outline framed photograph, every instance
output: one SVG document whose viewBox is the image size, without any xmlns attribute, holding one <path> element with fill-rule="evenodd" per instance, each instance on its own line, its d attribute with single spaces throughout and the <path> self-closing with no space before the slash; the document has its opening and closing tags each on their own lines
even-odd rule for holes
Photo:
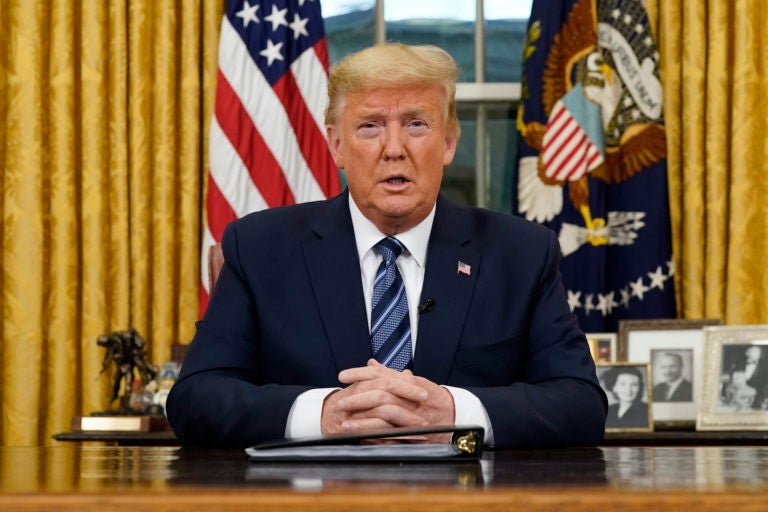
<svg viewBox="0 0 768 512">
<path fill-rule="evenodd" d="M 619 324 L 618 355 L 620 361 L 650 362 L 650 378 L 653 395 L 652 411 L 656 429 L 663 430 L 683 430 L 695 428 L 702 385 L 704 342 L 702 329 L 706 326 L 719 325 L 722 321 L 715 319 L 691 320 L 665 319 L 653 320 L 621 320 Z"/>
<path fill-rule="evenodd" d="M 605 332 L 601 333 L 585 333 L 590 349 L 593 358 L 596 363 L 610 363 L 616 361 L 617 347 L 617 333 L 612 333 Z"/>
<path fill-rule="evenodd" d="M 705 352 L 704 357 L 704 382 L 697 423 L 697 430 L 768 430 L 768 325 L 706 327 L 704 331 Z"/>
<path fill-rule="evenodd" d="M 652 400 L 652 392 L 649 379 L 649 363 L 626 363 L 609 363 L 597 365 L 597 374 L 600 384 L 608 398 L 609 406 L 605 432 L 652 432 L 654 427 L 651 404 Z"/>
</svg>

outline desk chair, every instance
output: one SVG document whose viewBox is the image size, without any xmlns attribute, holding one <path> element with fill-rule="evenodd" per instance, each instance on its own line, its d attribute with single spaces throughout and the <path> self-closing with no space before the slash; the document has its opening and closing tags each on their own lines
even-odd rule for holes
<svg viewBox="0 0 768 512">
<path fill-rule="evenodd" d="M 224 262 L 223 251 L 220 243 L 215 244 L 210 246 L 208 252 L 208 266 L 209 288 L 209 297 L 212 293 Z"/>
</svg>

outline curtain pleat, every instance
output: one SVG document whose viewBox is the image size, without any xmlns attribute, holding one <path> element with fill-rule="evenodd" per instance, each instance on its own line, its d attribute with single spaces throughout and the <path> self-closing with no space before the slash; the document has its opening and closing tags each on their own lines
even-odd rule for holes
<svg viewBox="0 0 768 512">
<path fill-rule="evenodd" d="M 46 32 L 49 17 L 40 3 L 23 9 L 16 5 L 7 6 L 2 15 L 4 25 L 11 27 L 12 32 L 3 34 L 5 52 L 3 79 L 5 102 L 3 172 L 2 308 L 3 322 L 2 426 L 12 439 L 24 444 L 36 443 L 40 419 L 39 412 L 42 407 L 41 378 L 44 346 L 46 301 L 45 281 L 49 259 L 46 249 L 46 228 L 50 222 L 50 203 L 44 195 L 50 184 L 43 170 L 50 162 L 49 155 L 38 147 L 40 141 L 47 139 L 50 132 L 45 125 L 47 119 L 50 49 L 38 47 L 38 34 Z"/>
<path fill-rule="evenodd" d="M 76 98 L 79 77 L 76 68 L 78 60 L 77 41 L 68 35 L 67 27 L 79 28 L 79 5 L 62 3 L 51 6 L 50 25 L 44 29 L 51 34 L 50 45 L 40 44 L 41 54 L 49 53 L 46 69 L 40 70 L 45 79 L 42 101 L 45 112 L 43 124 L 49 133 L 33 143 L 47 157 L 41 168 L 34 171 L 44 183 L 43 195 L 40 200 L 43 228 L 40 234 L 43 242 L 39 250 L 46 260 L 38 280 L 44 288 L 41 339 L 35 341 L 43 350 L 39 368 L 35 368 L 40 386 L 39 401 L 36 413 L 40 423 L 36 429 L 21 429 L 25 436 L 25 444 L 35 443 L 40 430 L 49 437 L 52 433 L 52 423 L 45 421 L 51 409 L 70 416 L 80 404 L 75 394 L 79 364 L 79 324 L 75 312 L 79 310 L 80 289 L 80 267 L 77 254 L 70 249 L 78 247 L 78 218 L 80 167 L 80 131 L 74 121 L 79 104 Z M 16 395 L 26 394 L 23 380 L 14 378 L 12 382 Z M 26 271 L 25 282 L 29 284 L 35 281 L 35 272 Z M 35 252 L 35 248 L 27 246 L 22 252 Z"/>
</svg>

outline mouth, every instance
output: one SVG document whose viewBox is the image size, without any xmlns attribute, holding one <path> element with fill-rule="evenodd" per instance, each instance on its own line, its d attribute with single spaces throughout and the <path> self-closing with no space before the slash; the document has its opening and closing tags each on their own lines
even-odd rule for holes
<svg viewBox="0 0 768 512">
<path fill-rule="evenodd" d="M 394 176 L 383 180 L 384 185 L 385 184 L 396 186 L 400 186 L 405 184 L 409 182 L 410 181 L 406 178 L 401 176 Z"/>
</svg>

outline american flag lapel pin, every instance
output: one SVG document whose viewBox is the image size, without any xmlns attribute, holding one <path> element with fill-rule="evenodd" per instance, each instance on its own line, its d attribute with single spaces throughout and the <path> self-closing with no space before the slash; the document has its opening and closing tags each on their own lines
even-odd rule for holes
<svg viewBox="0 0 768 512">
<path fill-rule="evenodd" d="M 468 264 L 461 261 L 458 261 L 457 272 L 457 274 L 463 274 L 467 276 L 471 276 L 471 266 Z"/>
</svg>

